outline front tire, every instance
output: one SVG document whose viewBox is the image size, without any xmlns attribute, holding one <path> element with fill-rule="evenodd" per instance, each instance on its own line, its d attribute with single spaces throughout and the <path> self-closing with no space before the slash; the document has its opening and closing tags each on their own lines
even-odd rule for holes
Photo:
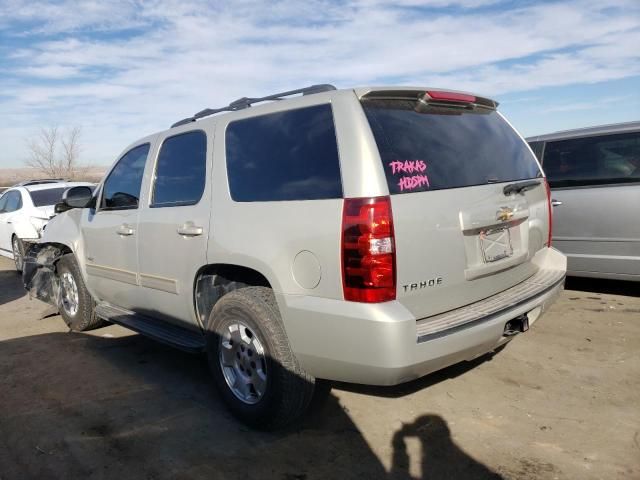
<svg viewBox="0 0 640 480">
<path fill-rule="evenodd" d="M 59 288 L 58 303 L 59 312 L 70 329 L 76 331 L 85 331 L 101 327 L 106 323 L 95 315 L 95 303 L 92 298 L 86 287 L 78 264 L 73 254 L 68 254 L 61 257 L 57 264 L 57 276 Z"/>
<path fill-rule="evenodd" d="M 271 289 L 263 287 L 246 287 L 231 292 L 218 301 L 211 312 L 208 323 L 207 354 L 210 368 L 224 401 L 235 416 L 252 427 L 268 430 L 281 428 L 298 420 L 305 412 L 313 395 L 315 379 L 302 370 L 290 347 L 282 322 L 274 294 Z"/>
</svg>

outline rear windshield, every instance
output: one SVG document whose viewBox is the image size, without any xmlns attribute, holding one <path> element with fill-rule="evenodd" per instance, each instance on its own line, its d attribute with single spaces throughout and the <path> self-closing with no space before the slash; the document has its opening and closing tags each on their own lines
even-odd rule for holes
<svg viewBox="0 0 640 480">
<path fill-rule="evenodd" d="M 65 186 L 67 187 L 39 190 L 33 191 L 29 191 L 30 196 L 35 207 L 51 206 L 61 202 L 64 191 L 71 187 Z M 95 190 L 95 186 L 88 186 L 93 191 Z"/>
<path fill-rule="evenodd" d="M 522 180 L 540 177 L 541 173 L 534 157 L 526 144 L 495 110 L 467 112 L 446 108 L 420 113 L 415 111 L 416 102 L 400 100 L 364 100 L 363 106 L 374 135 L 384 167 L 390 193 L 394 194 L 463 187 L 483 184 Z"/>
<path fill-rule="evenodd" d="M 35 207 L 38 207 L 54 205 L 58 203 L 62 200 L 62 196 L 67 187 L 63 188 L 45 189 L 43 190 L 29 191 L 30 196 Z"/>
</svg>

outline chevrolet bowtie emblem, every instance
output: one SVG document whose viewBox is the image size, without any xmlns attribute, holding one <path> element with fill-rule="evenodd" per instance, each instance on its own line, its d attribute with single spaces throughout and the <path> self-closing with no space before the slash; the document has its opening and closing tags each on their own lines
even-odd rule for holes
<svg viewBox="0 0 640 480">
<path fill-rule="evenodd" d="M 496 213 L 496 218 L 501 221 L 505 222 L 509 220 L 514 216 L 514 212 L 512 208 L 508 207 L 501 207 Z"/>
</svg>

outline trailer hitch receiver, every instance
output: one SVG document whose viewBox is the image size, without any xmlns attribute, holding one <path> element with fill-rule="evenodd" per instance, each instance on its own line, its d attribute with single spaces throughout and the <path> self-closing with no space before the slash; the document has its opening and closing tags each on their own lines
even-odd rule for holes
<svg viewBox="0 0 640 480">
<path fill-rule="evenodd" d="M 529 328 L 529 320 L 527 314 L 525 313 L 507 322 L 504 329 L 503 336 L 510 337 L 518 334 L 519 333 L 526 332 Z"/>
</svg>

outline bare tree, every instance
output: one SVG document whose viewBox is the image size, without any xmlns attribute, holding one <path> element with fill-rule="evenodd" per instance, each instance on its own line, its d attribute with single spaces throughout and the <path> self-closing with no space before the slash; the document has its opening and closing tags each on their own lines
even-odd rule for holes
<svg viewBox="0 0 640 480">
<path fill-rule="evenodd" d="M 56 125 L 48 128 L 41 128 L 37 135 L 27 140 L 28 157 L 25 161 L 26 165 L 38 170 L 44 174 L 52 177 L 69 178 L 77 177 L 81 169 L 78 162 L 80 151 L 80 137 L 81 131 L 80 127 L 74 127 L 65 132 L 61 131 Z"/>
</svg>

